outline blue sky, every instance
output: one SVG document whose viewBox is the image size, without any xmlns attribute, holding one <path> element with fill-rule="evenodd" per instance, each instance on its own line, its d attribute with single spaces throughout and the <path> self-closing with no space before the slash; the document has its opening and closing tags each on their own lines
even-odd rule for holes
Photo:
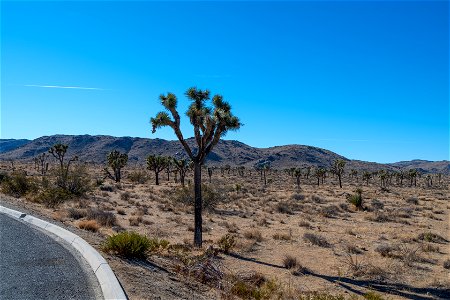
<svg viewBox="0 0 450 300">
<path fill-rule="evenodd" d="M 25 2 L 1 1 L 1 138 L 31 138 L 55 134 L 98 134 L 177 139 L 169 129 L 162 129 L 152 136 L 149 119 L 161 110 L 157 95 L 170 91 L 179 96 L 179 109 L 184 113 L 189 103 L 182 94 L 191 86 L 210 89 L 212 93 L 222 94 L 245 125 L 237 132 L 228 134 L 225 139 L 236 139 L 253 146 L 264 147 L 287 144 L 305 144 L 325 148 L 350 158 L 382 162 L 416 159 L 440 160 L 449 159 L 449 2 L 391 2 L 387 1 L 319 2 L 107 2 Z M 182 119 L 184 136 L 192 136 L 192 130 L 187 119 Z"/>
</svg>

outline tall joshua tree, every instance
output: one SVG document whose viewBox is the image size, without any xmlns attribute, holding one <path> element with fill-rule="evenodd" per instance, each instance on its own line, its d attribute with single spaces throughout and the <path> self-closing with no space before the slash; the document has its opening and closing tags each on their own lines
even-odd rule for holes
<svg viewBox="0 0 450 300">
<path fill-rule="evenodd" d="M 338 176 L 340 189 L 341 187 L 342 189 L 342 176 L 344 172 L 344 168 L 346 163 L 345 161 L 341 159 L 338 159 L 334 161 L 334 162 L 331 169 L 332 173 L 333 173 Z"/>
<path fill-rule="evenodd" d="M 128 155 L 125 153 L 120 153 L 119 151 L 115 150 L 110 152 L 107 156 L 107 163 L 109 167 L 113 170 L 113 174 L 111 174 L 107 168 L 104 169 L 106 176 L 112 179 L 116 182 L 120 182 L 121 180 L 121 169 L 125 167 L 128 161 Z"/>
<path fill-rule="evenodd" d="M 297 189 L 300 190 L 300 178 L 302 174 L 301 169 L 299 168 L 295 168 L 293 172 L 293 175 L 296 177 Z"/>
<path fill-rule="evenodd" d="M 213 148 L 226 133 L 231 130 L 236 130 L 240 128 L 241 124 L 238 118 L 231 113 L 231 107 L 228 103 L 224 101 L 222 95 L 214 95 L 212 99 L 213 107 L 208 106 L 207 102 L 210 98 L 210 92 L 207 90 L 202 90 L 192 87 L 187 90 L 185 94 L 192 102 L 186 114 L 194 128 L 194 134 L 197 145 L 196 151 L 193 151 L 186 142 L 180 128 L 180 116 L 177 110 L 178 99 L 174 94 L 170 93 L 160 96 L 160 101 L 166 111 L 160 112 L 153 118 L 151 118 L 152 132 L 155 133 L 158 128 L 166 126 L 171 127 L 193 163 L 194 169 L 194 192 L 195 196 L 194 213 L 195 224 L 194 235 L 194 245 L 198 247 L 202 247 L 202 205 L 201 182 L 201 168 L 206 158 Z"/>
</svg>

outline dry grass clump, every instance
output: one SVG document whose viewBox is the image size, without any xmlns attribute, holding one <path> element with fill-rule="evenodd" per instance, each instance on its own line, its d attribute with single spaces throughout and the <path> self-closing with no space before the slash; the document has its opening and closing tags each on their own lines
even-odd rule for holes
<svg viewBox="0 0 450 300">
<path fill-rule="evenodd" d="M 406 202 L 409 204 L 418 205 L 419 203 L 419 201 L 417 197 L 410 197 L 406 199 Z"/>
<path fill-rule="evenodd" d="M 137 170 L 129 173 L 127 177 L 130 181 L 136 184 L 143 184 L 147 182 L 149 178 L 145 172 L 146 171 Z"/>
<path fill-rule="evenodd" d="M 303 239 L 308 242 L 312 244 L 317 246 L 326 248 L 331 247 L 331 245 L 326 239 L 326 238 L 320 235 L 312 233 L 306 233 L 303 235 Z"/>
<path fill-rule="evenodd" d="M 112 253 L 116 255 L 121 256 L 128 258 L 144 258 L 151 245 L 151 241 L 145 236 L 134 232 L 122 232 L 107 238 L 102 247 L 105 252 Z"/>
<path fill-rule="evenodd" d="M 429 242 L 443 244 L 448 242 L 446 239 L 439 235 L 431 232 L 427 232 L 423 233 L 420 233 L 417 238 L 418 239 L 416 240 Z"/>
<path fill-rule="evenodd" d="M 283 266 L 287 269 L 292 269 L 298 266 L 298 263 L 297 258 L 294 257 L 290 255 L 285 255 L 282 262 Z"/>
<path fill-rule="evenodd" d="M 375 248 L 375 252 L 379 253 L 381 256 L 386 257 L 393 257 L 395 251 L 398 251 L 399 247 L 395 245 L 387 244 L 380 244 Z"/>
<path fill-rule="evenodd" d="M 446 259 L 443 263 L 443 267 L 446 269 L 450 269 L 450 259 Z"/>
<path fill-rule="evenodd" d="M 107 226 L 109 227 L 113 226 L 117 224 L 117 220 L 115 216 L 112 212 L 108 212 L 97 209 L 88 209 L 87 212 L 86 218 L 89 220 L 95 220 L 102 226 Z"/>
<path fill-rule="evenodd" d="M 117 208 L 116 211 L 119 215 L 126 215 L 126 211 L 122 208 Z"/>
<path fill-rule="evenodd" d="M 83 220 L 78 223 L 78 227 L 81 229 L 94 232 L 97 232 L 100 227 L 98 223 L 94 220 Z"/>
<path fill-rule="evenodd" d="M 236 243 L 236 238 L 235 236 L 230 234 L 226 234 L 219 239 L 217 243 L 219 248 L 223 253 L 227 254 L 235 247 Z"/>
<path fill-rule="evenodd" d="M 139 226 L 140 222 L 141 224 L 143 220 L 142 217 L 138 216 L 139 217 L 131 217 L 129 218 L 129 222 L 130 226 Z"/>
<path fill-rule="evenodd" d="M 299 220 L 299 225 L 300 227 L 304 227 L 310 229 L 312 228 L 312 226 L 308 221 L 302 220 L 300 222 Z"/>
<path fill-rule="evenodd" d="M 255 240 L 257 242 L 262 242 L 263 238 L 261 231 L 254 229 L 253 230 L 249 230 L 243 233 L 244 237 L 248 239 Z"/>
<path fill-rule="evenodd" d="M 124 201 L 128 201 L 127 202 L 130 200 L 131 196 L 131 194 L 127 191 L 120 194 L 120 199 Z"/>
<path fill-rule="evenodd" d="M 85 209 L 69 208 L 67 210 L 68 217 L 69 217 L 75 220 L 82 219 L 80 218 L 86 217 L 87 213 Z"/>
<path fill-rule="evenodd" d="M 305 199 L 306 198 L 305 195 L 297 193 L 295 193 L 291 195 L 290 198 L 292 200 L 301 201 Z"/>
</svg>

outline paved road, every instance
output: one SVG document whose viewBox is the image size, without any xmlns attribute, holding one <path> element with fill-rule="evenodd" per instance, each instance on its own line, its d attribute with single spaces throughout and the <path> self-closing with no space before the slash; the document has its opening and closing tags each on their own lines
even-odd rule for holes
<svg viewBox="0 0 450 300">
<path fill-rule="evenodd" d="M 5 215 L 0 212 L 0 299 L 18 299 L 22 300 L 29 299 L 81 299 L 85 300 L 98 298 L 101 293 L 93 272 L 88 270 L 85 264 L 80 258 L 76 258 L 71 252 L 51 238 L 37 229 Z"/>
</svg>

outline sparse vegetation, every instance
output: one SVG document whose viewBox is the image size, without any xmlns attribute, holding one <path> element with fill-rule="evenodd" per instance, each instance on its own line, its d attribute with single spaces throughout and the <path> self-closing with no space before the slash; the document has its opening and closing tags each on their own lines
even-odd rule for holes
<svg viewBox="0 0 450 300">
<path fill-rule="evenodd" d="M 142 258 L 146 256 L 147 252 L 152 245 L 152 243 L 146 236 L 133 232 L 122 232 L 109 237 L 108 237 L 103 246 L 103 250 L 110 253 L 127 258 Z"/>
</svg>

